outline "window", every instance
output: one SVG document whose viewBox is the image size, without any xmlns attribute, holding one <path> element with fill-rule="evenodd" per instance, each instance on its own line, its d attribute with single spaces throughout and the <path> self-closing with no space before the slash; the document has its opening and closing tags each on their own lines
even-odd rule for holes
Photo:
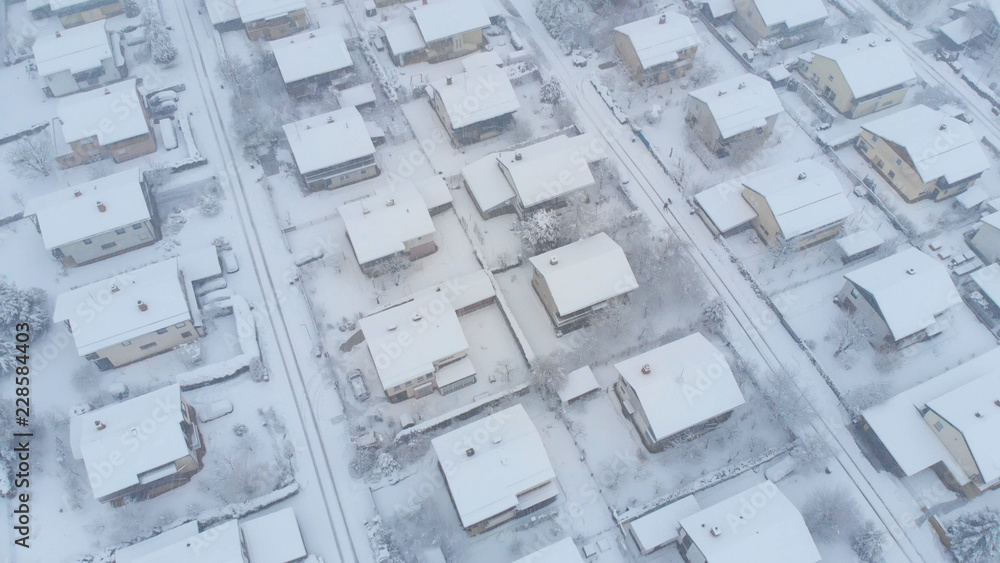
<svg viewBox="0 0 1000 563">
<path fill-rule="evenodd" d="M 163 329 L 159 329 L 155 332 L 160 335 L 165 334 L 169 331 L 168 330 L 167 328 L 161 328 Z"/>
<path fill-rule="evenodd" d="M 399 391 L 401 389 L 401 385 L 398 385 L 394 387 L 394 391 Z"/>
<path fill-rule="evenodd" d="M 833 75 L 829 75 L 828 78 L 829 81 L 833 81 L 834 79 Z"/>
<path fill-rule="evenodd" d="M 901 158 L 897 158 L 896 161 L 896 165 L 901 165 L 902 163 L 902 162 Z"/>
<path fill-rule="evenodd" d="M 350 174 L 346 174 L 339 177 L 341 181 L 346 181 L 350 179 Z"/>
<path fill-rule="evenodd" d="M 894 171 L 889 171 L 888 176 L 891 179 L 895 178 L 896 175 Z"/>
<path fill-rule="evenodd" d="M 869 148 L 868 144 L 861 140 L 858 145 L 860 149 L 864 152 L 868 152 Z"/>
<path fill-rule="evenodd" d="M 859 293 L 857 289 L 855 288 L 851 290 L 851 297 L 855 298 L 855 299 L 859 298 Z"/>
<path fill-rule="evenodd" d="M 186 326 L 186 322 L 179 322 L 181 323 L 177 323 L 173 326 L 176 328 L 183 328 Z"/>
<path fill-rule="evenodd" d="M 877 143 L 878 141 L 878 137 L 876 135 L 872 135 L 872 143 Z"/>
<path fill-rule="evenodd" d="M 126 347 L 131 345 L 131 341 L 130 340 L 126 340 L 121 343 L 123 347 Z"/>
<path fill-rule="evenodd" d="M 941 421 L 938 421 L 934 423 L 934 427 L 939 431 L 942 431 L 944 428 L 944 426 Z"/>
<path fill-rule="evenodd" d="M 132 229 L 134 230 L 138 230 L 143 228 L 143 224 L 141 223 L 137 223 L 132 225 Z"/>
<path fill-rule="evenodd" d="M 186 331 L 181 333 L 182 338 L 188 338 L 192 336 L 192 332 L 190 331 Z"/>
<path fill-rule="evenodd" d="M 125 234 L 126 230 L 125 228 L 120 228 L 115 230 L 115 233 L 119 235 Z"/>
<path fill-rule="evenodd" d="M 105 250 L 113 248 L 117 246 L 117 242 L 112 242 L 105 244 L 101 245 L 102 250 Z"/>
<path fill-rule="evenodd" d="M 92 240 L 88 238 L 84 238 L 83 241 L 85 245 L 89 245 L 92 244 Z"/>
<path fill-rule="evenodd" d="M 140 349 L 145 350 L 149 349 L 158 345 L 157 344 L 156 342 L 152 342 L 147 344 L 140 346 Z"/>
</svg>

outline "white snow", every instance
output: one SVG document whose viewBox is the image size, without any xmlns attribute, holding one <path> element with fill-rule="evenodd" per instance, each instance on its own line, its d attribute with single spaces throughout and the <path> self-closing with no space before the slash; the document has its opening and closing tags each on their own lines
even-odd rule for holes
<svg viewBox="0 0 1000 563">
<path fill-rule="evenodd" d="M 567 404 L 573 400 L 593 391 L 599 389 L 599 384 L 596 379 L 592 370 L 589 366 L 585 366 L 567 373 L 564 385 L 556 392 L 563 404 Z"/>
<path fill-rule="evenodd" d="M 112 57 L 111 47 L 104 19 L 83 25 L 51 33 L 40 34 L 32 47 L 39 76 L 47 76 L 67 70 L 74 74 L 101 67 L 104 60 Z"/>
<path fill-rule="evenodd" d="M 414 294 L 414 298 L 432 298 L 437 295 L 444 294 L 448 295 L 448 304 L 457 311 L 488 300 L 496 296 L 496 292 L 486 270 L 477 270 L 477 271 L 452 279 Z"/>
<path fill-rule="evenodd" d="M 242 20 L 245 24 L 261 20 L 279 18 L 297 10 L 306 10 L 306 4 L 304 0 L 239 0 L 236 4 Z"/>
<path fill-rule="evenodd" d="M 628 37 L 636 53 L 643 68 L 647 69 L 679 59 L 680 52 L 696 47 L 699 43 L 699 38 L 689 18 L 675 12 L 667 12 L 615 27 L 616 31 Z"/>
<path fill-rule="evenodd" d="M 240 19 L 240 14 L 237 3 L 232 0 L 205 0 L 206 7 L 210 20 L 213 25 L 219 25 L 235 21 Z"/>
<path fill-rule="evenodd" d="M 769 82 L 752 74 L 743 75 L 724 80 L 692 92 L 688 95 L 705 103 L 716 122 L 723 138 L 727 139 L 740 133 L 765 126 L 767 119 L 782 112 L 783 107 Z"/>
<path fill-rule="evenodd" d="M 994 263 L 971 273 L 970 277 L 980 289 L 985 296 L 998 307 L 1000 307 L 1000 264 Z"/>
<path fill-rule="evenodd" d="M 336 96 L 341 107 L 357 107 L 376 102 L 376 97 L 373 86 L 371 82 L 367 82 L 362 84 L 343 89 L 336 92 Z"/>
<path fill-rule="evenodd" d="M 567 537 L 563 539 L 547 546 L 515 561 L 512 563 L 583 563 L 584 559 L 580 556 L 580 552 L 571 537 Z"/>
<path fill-rule="evenodd" d="M 697 203 L 720 233 L 725 233 L 755 219 L 758 215 L 743 196 L 743 190 L 738 181 L 728 181 L 702 191 L 694 196 Z"/>
<path fill-rule="evenodd" d="M 194 563 L 244 563 L 243 550 L 239 528 L 235 520 L 227 520 L 216 526 L 197 533 L 197 522 L 192 522 L 194 526 L 194 533 L 186 537 L 180 537 L 168 544 L 157 543 L 162 546 L 155 550 L 133 558 L 121 559 L 120 552 L 116 553 L 116 563 L 173 563 L 179 561 Z M 153 540 L 159 540 L 159 535 Z"/>
<path fill-rule="evenodd" d="M 699 3 L 703 5 L 707 5 L 709 7 L 712 18 L 718 18 L 735 13 L 736 9 L 734 4 L 734 0 L 701 0 Z"/>
<path fill-rule="evenodd" d="M 449 187 L 444 177 L 440 175 L 435 175 L 415 182 L 415 187 L 423 199 L 428 209 L 433 210 L 440 207 L 452 204 L 453 198 Z"/>
<path fill-rule="evenodd" d="M 963 209 L 973 209 L 985 202 L 991 197 L 981 186 L 973 185 L 960 194 L 954 197 L 956 201 Z"/>
<path fill-rule="evenodd" d="M 630 522 L 628 526 L 632 536 L 639 548 L 641 553 L 646 554 L 660 547 L 677 540 L 679 535 L 680 520 L 700 512 L 702 508 L 694 496 L 688 495 L 672 503 L 653 511 Z"/>
<path fill-rule="evenodd" d="M 353 63 L 342 35 L 334 28 L 322 28 L 269 42 L 283 80 L 286 84 L 350 67 Z"/>
<path fill-rule="evenodd" d="M 743 178 L 742 182 L 744 186 L 759 193 L 766 201 L 779 226 L 784 237 L 790 239 L 841 221 L 855 213 L 845 197 L 839 181 L 833 172 L 816 161 L 809 160 L 796 163 L 772 167 L 751 174 Z M 753 195 L 744 191 L 744 197 L 752 202 Z"/>
<path fill-rule="evenodd" d="M 488 67 L 502 67 L 504 63 L 500 56 L 494 51 L 481 51 L 461 58 L 462 67 L 464 72 L 468 72 L 479 68 Z"/>
<path fill-rule="evenodd" d="M 979 36 L 983 33 L 980 28 L 973 23 L 968 16 L 961 16 L 939 27 L 939 31 L 946 36 L 957 45 L 963 45 L 970 40 Z"/>
<path fill-rule="evenodd" d="M 432 237 L 436 231 L 426 204 L 416 188 L 411 185 L 402 185 L 395 188 L 373 191 L 369 196 L 342 206 L 337 210 L 343 219 L 353 248 L 359 263 L 363 265 L 405 251 L 408 242 L 427 237 Z"/>
<path fill-rule="evenodd" d="M 284 125 L 283 129 L 288 140 L 296 163 L 301 174 L 304 175 L 375 154 L 375 148 L 370 138 L 363 119 L 355 107 L 347 107 Z"/>
<path fill-rule="evenodd" d="M 829 15 L 822 0 L 752 0 L 757 7 L 759 13 L 766 26 L 771 27 L 783 24 L 789 29 L 825 19 Z"/>
<path fill-rule="evenodd" d="M 521 106 L 513 87 L 504 70 L 492 67 L 485 67 L 469 72 L 465 72 L 453 75 L 449 85 L 447 78 L 430 82 L 428 86 L 437 93 L 443 105 L 443 111 L 449 116 L 452 128 L 457 129 L 517 111 Z"/>
<path fill-rule="evenodd" d="M 409 16 L 400 16 L 378 24 L 384 35 L 389 48 L 394 55 L 399 55 L 421 50 L 427 46 L 420 33 L 420 30 L 416 23 Z"/>
<path fill-rule="evenodd" d="M 812 55 L 828 58 L 838 65 L 854 97 L 859 98 L 915 80 L 916 76 L 905 53 L 899 45 L 878 34 L 872 33 L 850 39 L 847 43 L 837 43 L 812 51 Z"/>
<path fill-rule="evenodd" d="M 480 0 L 430 0 L 426 3 L 416 2 L 406 5 L 410 9 L 422 36 L 424 42 L 429 43 L 477 29 L 483 29 L 490 26 L 489 16 Z"/>
<path fill-rule="evenodd" d="M 76 94 L 60 99 L 58 103 L 57 115 L 61 125 L 62 138 L 69 143 L 95 136 L 102 146 L 148 134 L 150 130 L 137 89 L 137 80 L 133 78 L 90 91 Z"/>
<path fill-rule="evenodd" d="M 193 520 L 162 532 L 151 538 L 114 551 L 115 563 L 136 563 L 149 554 L 180 541 L 186 540 L 199 534 L 199 526 L 197 521 Z"/>
<path fill-rule="evenodd" d="M 972 455 L 975 465 L 979 470 L 982 481 L 989 484 L 1000 479 L 1000 448 L 996 448 L 997 438 L 1000 434 L 1000 395 L 1000 369 L 996 369 L 990 373 L 961 385 L 957 388 L 927 402 L 927 406 L 947 421 L 960 432 Z"/>
<path fill-rule="evenodd" d="M 849 235 L 844 236 L 837 239 L 837 243 L 846 257 L 850 258 L 867 251 L 876 248 L 881 245 L 884 241 L 883 237 L 873 230 L 862 230 Z"/>
<path fill-rule="evenodd" d="M 291 506 L 271 513 L 253 518 L 241 523 L 239 527 L 246 547 L 246 551 L 251 563 L 285 563 L 297 561 L 307 556 L 295 512 Z"/>
</svg>

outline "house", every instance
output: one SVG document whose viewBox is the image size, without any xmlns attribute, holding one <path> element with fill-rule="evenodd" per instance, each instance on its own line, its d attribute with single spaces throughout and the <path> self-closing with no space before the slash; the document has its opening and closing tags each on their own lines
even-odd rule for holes
<svg viewBox="0 0 1000 563">
<path fill-rule="evenodd" d="M 221 275 L 221 269 L 215 247 L 207 247 L 201 251 L 156 263 L 62 293 L 55 301 L 54 321 L 65 322 L 73 337 L 79 355 L 93 362 L 101 371 L 120 367 L 167 351 L 203 336 L 205 331 L 196 301 L 192 282 Z"/>
<path fill-rule="evenodd" d="M 359 319 L 358 324 L 363 334 L 384 392 L 391 402 L 423 397 L 438 389 L 443 395 L 476 382 L 475 371 L 467 357 L 468 343 L 451 300 L 451 294 L 434 292 L 419 295 L 406 302 Z"/>
<path fill-rule="evenodd" d="M 934 471 L 946 486 L 971 498 L 1000 485 L 1000 459 L 996 445 L 996 437 L 1000 429 L 1000 409 L 994 401 L 1000 401 L 1000 348 L 996 348 L 864 411 L 859 425 L 891 471 L 900 476 L 911 476 L 928 469 Z"/>
<path fill-rule="evenodd" d="M 623 414 L 633 422 L 646 448 L 652 452 L 657 452 L 674 443 L 690 440 L 713 429 L 729 418 L 733 410 L 746 402 L 729 365 L 724 356 L 699 332 L 614 364 L 619 376 L 614 387 L 622 406 Z"/>
<path fill-rule="evenodd" d="M 692 495 L 688 495 L 633 520 L 628 523 L 628 529 L 639 550 L 642 555 L 647 555 L 679 539 L 679 521 L 698 512 L 702 509 L 698 501 Z"/>
<path fill-rule="evenodd" d="M 380 26 L 391 57 L 398 67 L 418 62 L 436 63 L 474 53 L 482 49 L 486 42 L 483 31 L 491 25 L 490 15 L 480 0 L 420 0 L 406 5 L 406 13 L 384 22 Z"/>
<path fill-rule="evenodd" d="M 314 191 L 322 189 L 334 189 L 378 176 L 381 172 L 376 163 L 374 147 L 364 121 L 357 109 L 352 106 L 308 118 L 283 126 L 294 159 L 307 189 Z"/>
<path fill-rule="evenodd" d="M 985 262 L 990 263 L 995 263 L 1000 262 L 1000 211 L 984 216 L 981 221 L 981 225 L 969 242 L 971 246 L 975 249 Z"/>
<path fill-rule="evenodd" d="M 341 206 L 338 211 L 344 221 L 348 237 L 363 272 L 370 276 L 376 275 L 395 258 L 403 257 L 409 260 L 416 260 L 431 254 L 438 250 L 435 238 L 436 230 L 425 202 L 415 187 L 407 185 L 391 190 L 377 191 L 366 197 Z"/>
<path fill-rule="evenodd" d="M 725 24 L 730 22 L 734 18 L 736 10 L 734 0 L 696 0 L 695 4 L 699 7 L 700 11 L 715 25 Z"/>
<path fill-rule="evenodd" d="M 782 46 L 784 48 L 804 42 L 811 38 L 807 35 L 822 26 L 829 14 L 821 0 L 734 0 L 734 24 L 751 43 L 756 44 L 764 39 L 775 38 L 783 39 Z"/>
<path fill-rule="evenodd" d="M 571 537 L 566 538 L 549 545 L 515 561 L 512 563 L 584 563 L 579 550 Z"/>
<path fill-rule="evenodd" d="M 295 563 L 305 560 L 308 555 L 303 542 L 299 525 L 293 508 L 291 506 L 250 519 L 240 524 L 240 530 L 244 548 L 249 563 Z"/>
<path fill-rule="evenodd" d="M 967 123 L 922 105 L 917 105 L 864 124 L 856 145 L 860 153 L 870 161 L 908 203 L 927 198 L 938 201 L 963 193 L 990 167 L 989 161 L 971 128 Z"/>
<path fill-rule="evenodd" d="M 608 235 L 602 232 L 598 234 L 530 258 L 533 272 L 532 285 L 549 315 L 558 336 L 586 325 L 591 315 L 607 306 L 610 302 L 622 299 L 630 292 L 638 288 L 638 284 L 624 252 Z"/>
<path fill-rule="evenodd" d="M 846 219 L 854 213 L 835 174 L 817 161 L 803 161 L 796 164 L 776 166 L 750 174 L 743 179 L 743 197 L 757 214 L 752 224 L 760 238 L 770 245 L 782 240 L 796 248 L 802 248 L 821 242 L 837 235 Z"/>
<path fill-rule="evenodd" d="M 680 551 L 686 562 L 729 563 L 736 561 L 766 561 L 770 563 L 820 563 L 821 557 L 800 512 L 771 481 L 766 481 L 680 520 Z M 748 508 L 754 510 L 751 517 L 744 516 Z"/>
<path fill-rule="evenodd" d="M 112 40 L 105 28 L 105 21 L 101 20 L 77 27 L 39 35 L 32 46 L 37 72 L 43 83 L 43 89 L 48 97 L 59 97 L 119 81 L 128 74 L 120 42 Z"/>
<path fill-rule="evenodd" d="M 541 508 L 554 501 L 559 493 L 558 483 L 540 435 L 523 407 L 519 404 L 463 426 L 433 439 L 431 443 L 462 526 L 469 535 L 476 535 Z"/>
<path fill-rule="evenodd" d="M 838 238 L 836 242 L 841 252 L 842 263 L 846 264 L 860 259 L 875 253 L 882 245 L 885 241 L 881 235 L 875 230 L 863 230 Z"/>
<path fill-rule="evenodd" d="M 28 0 L 27 7 L 34 19 L 41 19 L 53 16 L 57 16 L 64 28 L 71 28 L 122 14 L 124 10 L 119 0 Z"/>
<path fill-rule="evenodd" d="M 818 49 L 799 57 L 797 65 L 799 72 L 810 82 L 817 92 L 838 111 L 849 118 L 855 119 L 902 103 L 910 86 L 915 82 L 916 76 L 905 53 L 900 46 L 886 38 L 873 33 L 849 39 L 844 39 L 839 43 Z"/>
<path fill-rule="evenodd" d="M 521 107 L 511 83 L 503 69 L 484 67 L 470 72 L 466 72 L 430 82 L 427 89 L 432 106 L 451 137 L 456 143 L 463 144 L 472 143 L 498 136 L 514 121 L 513 114 Z"/>
<path fill-rule="evenodd" d="M 683 76 L 693 65 L 699 42 L 698 36 L 689 18 L 674 12 L 665 13 L 629 23 L 614 29 L 614 40 L 616 51 L 623 64 L 633 79 L 640 83 L 651 82 L 659 84 L 670 79 Z"/>
<path fill-rule="evenodd" d="M 588 365 L 584 367 L 574 370 L 566 374 L 566 378 L 562 385 L 557 391 L 557 395 L 563 405 L 569 404 L 595 392 L 601 388 L 593 373 L 592 369 Z"/>
<path fill-rule="evenodd" d="M 761 143 L 771 133 L 778 115 L 784 110 L 769 81 L 751 74 L 745 74 L 689 93 L 687 113 L 685 120 L 689 128 L 712 150 L 721 155 L 728 154 L 729 148 L 739 143 Z"/>
<path fill-rule="evenodd" d="M 179 385 L 174 384 L 146 394 L 73 417 L 70 426 L 73 458 L 83 460 L 94 499 L 120 507 L 125 502 L 151 498 L 184 484 L 201 469 L 205 448 L 194 409 L 184 399 Z"/>
<path fill-rule="evenodd" d="M 269 43 L 287 91 L 294 99 L 317 95 L 325 89 L 334 86 L 343 86 L 346 76 L 350 73 L 353 63 L 342 35 L 334 28 L 323 28 L 275 40 Z"/>
<path fill-rule="evenodd" d="M 240 17 L 250 40 L 254 41 L 262 39 L 269 41 L 293 35 L 309 27 L 307 8 L 304 0 L 239 0 L 236 4 Z"/>
<path fill-rule="evenodd" d="M 967 296 L 967 302 L 981 320 L 989 326 L 993 322 L 1000 321 L 1000 263 L 994 263 L 978 269 L 970 274 L 966 287 L 968 291 Z"/>
<path fill-rule="evenodd" d="M 949 16 L 953 19 L 939 27 L 938 32 L 950 42 L 952 47 L 959 49 L 974 39 L 991 46 L 1000 35 L 1000 3 L 995 0 L 988 0 L 984 2 L 967 1 L 952 5 L 949 9 Z"/>
<path fill-rule="evenodd" d="M 943 330 L 937 321 L 951 306 L 961 302 L 948 270 L 942 263 L 914 248 L 909 248 L 893 255 L 845 274 L 846 283 L 835 301 L 850 313 L 863 315 L 873 332 L 873 344 L 884 343 L 902 348 L 937 335 Z"/>
<path fill-rule="evenodd" d="M 43 239 L 46 249 L 66 267 L 82 265 L 154 243 L 160 238 L 160 232 L 155 217 L 154 206 L 142 173 L 136 168 L 31 199 L 25 204 L 24 216 L 31 218 Z"/>
<path fill-rule="evenodd" d="M 108 85 L 101 89 L 74 94 L 59 100 L 53 127 L 57 163 L 64 169 L 108 158 L 119 163 L 155 152 L 157 145 L 151 127 L 144 97 L 138 92 L 136 79 L 131 79 Z"/>
</svg>

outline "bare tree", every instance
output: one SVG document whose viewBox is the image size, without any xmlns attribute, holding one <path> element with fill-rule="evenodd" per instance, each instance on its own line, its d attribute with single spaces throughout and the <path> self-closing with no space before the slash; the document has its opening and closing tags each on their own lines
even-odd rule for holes
<svg viewBox="0 0 1000 563">
<path fill-rule="evenodd" d="M 842 487 L 830 487 L 820 489 L 812 493 L 803 508 L 802 514 L 807 526 L 814 537 L 828 541 L 835 541 L 841 538 L 849 538 L 858 530 L 860 511 L 857 503 L 847 490 Z"/>
<path fill-rule="evenodd" d="M 687 72 L 686 77 L 695 89 L 703 85 L 712 83 L 720 75 L 720 67 L 714 63 L 703 60 L 696 64 Z"/>
<path fill-rule="evenodd" d="M 883 530 L 879 529 L 873 521 L 868 520 L 861 529 L 854 534 L 851 539 L 852 548 L 862 563 L 878 563 L 882 561 L 884 543 L 886 539 L 886 534 Z"/>
<path fill-rule="evenodd" d="M 773 260 L 772 265 L 772 269 L 786 262 L 790 257 L 794 255 L 797 249 L 796 245 L 790 242 L 782 236 L 779 235 L 775 240 L 768 244 L 768 254 Z"/>
<path fill-rule="evenodd" d="M 773 421 L 779 422 L 790 428 L 795 428 L 807 420 L 811 409 L 808 396 L 801 390 L 795 381 L 795 376 L 792 372 L 785 369 L 780 369 L 775 372 L 765 381 L 761 385 L 762 390 L 771 408 L 771 417 Z"/>
<path fill-rule="evenodd" d="M 237 96 L 254 96 L 258 91 L 261 83 L 261 79 L 255 67 L 237 56 L 226 55 L 220 58 L 217 73 L 224 83 L 233 90 Z"/>
<path fill-rule="evenodd" d="M 538 360 L 529 372 L 530 382 L 545 395 L 551 396 L 556 394 L 562 387 L 565 383 L 567 375 L 564 366 L 564 362 L 562 358 L 558 356 L 551 356 Z"/>
<path fill-rule="evenodd" d="M 402 253 L 396 253 L 378 262 L 378 263 L 373 269 L 373 274 L 375 277 L 388 276 L 392 276 L 393 283 L 398 286 L 401 280 L 402 272 L 409 268 L 411 262 L 408 256 Z"/>
<path fill-rule="evenodd" d="M 50 136 L 44 132 L 25 137 L 13 143 L 6 153 L 5 160 L 15 175 L 25 177 L 48 177 L 52 171 L 54 162 L 53 156 L 54 150 Z"/>
<path fill-rule="evenodd" d="M 873 331 L 870 325 L 862 315 L 840 310 L 827 331 L 826 340 L 833 342 L 836 346 L 833 356 L 837 357 L 859 344 L 869 342 L 873 335 Z"/>
</svg>

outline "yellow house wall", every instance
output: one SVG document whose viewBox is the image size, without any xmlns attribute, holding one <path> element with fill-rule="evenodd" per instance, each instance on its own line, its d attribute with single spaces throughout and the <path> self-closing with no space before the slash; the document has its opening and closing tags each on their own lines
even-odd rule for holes
<svg viewBox="0 0 1000 563">
<path fill-rule="evenodd" d="M 933 410 L 929 410 L 924 414 L 924 419 L 932 430 L 958 462 L 968 476 L 980 476 L 981 472 L 976 464 L 973 456 L 963 435 L 945 419 L 941 417 Z M 939 423 L 944 427 L 940 430 L 934 424 Z"/>
</svg>

